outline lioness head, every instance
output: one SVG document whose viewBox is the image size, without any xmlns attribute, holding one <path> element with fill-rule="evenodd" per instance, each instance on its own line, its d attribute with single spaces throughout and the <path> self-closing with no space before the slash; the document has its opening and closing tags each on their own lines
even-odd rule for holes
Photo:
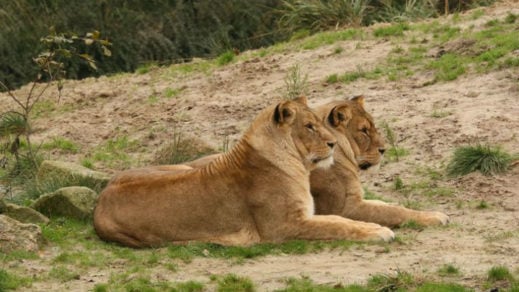
<svg viewBox="0 0 519 292">
<path fill-rule="evenodd" d="M 327 111 L 327 124 L 335 130 L 347 138 L 352 149 L 359 168 L 365 170 L 380 163 L 385 150 L 384 142 L 378 131 L 370 114 L 365 111 L 364 106 L 364 96 L 357 96 L 348 101 L 338 101 L 332 102 L 324 106 Z"/>
<path fill-rule="evenodd" d="M 329 167 L 333 162 L 333 155 L 336 139 L 313 111 L 308 108 L 306 98 L 302 97 L 294 101 L 286 101 L 281 103 L 276 106 L 273 116 L 274 123 L 279 128 L 289 131 L 293 142 L 306 167 L 311 170 L 317 167 Z"/>
</svg>

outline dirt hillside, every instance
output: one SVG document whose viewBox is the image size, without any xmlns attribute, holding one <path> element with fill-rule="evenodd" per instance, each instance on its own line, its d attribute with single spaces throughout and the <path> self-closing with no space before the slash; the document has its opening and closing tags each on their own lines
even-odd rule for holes
<svg viewBox="0 0 519 292">
<path fill-rule="evenodd" d="M 366 97 L 366 108 L 380 124 L 385 121 L 397 135 L 397 144 L 409 153 L 396 161 L 386 160 L 377 172 L 363 173 L 363 185 L 370 191 L 387 200 L 416 208 L 443 211 L 451 217 L 451 223 L 445 227 L 421 229 L 395 229 L 399 240 L 388 245 L 361 245 L 344 252 L 330 251 L 297 256 L 287 255 L 261 257 L 238 264 L 228 260 L 196 257 L 191 263 L 181 263 L 176 273 L 166 273 L 159 265 L 151 270 L 153 277 L 176 281 L 197 280 L 207 283 L 210 275 L 232 273 L 251 278 L 261 290 L 269 291 L 284 286 L 284 280 L 290 277 L 308 276 L 317 283 L 363 283 L 372 275 L 379 273 L 393 274 L 399 271 L 406 271 L 423 278 L 439 278 L 437 270 L 446 263 L 460 267 L 461 275 L 454 280 L 482 292 L 487 270 L 500 265 L 519 271 L 519 165 L 514 166 L 507 174 L 488 177 L 476 173 L 460 178 L 434 177 L 443 173 L 455 147 L 475 143 L 500 145 L 510 153 L 519 153 L 519 69 L 514 67 L 484 71 L 471 70 L 452 81 L 433 81 L 434 73 L 426 68 L 394 81 L 386 77 L 374 79 L 360 78 L 346 84 L 326 82 L 327 76 L 363 69 L 368 70 L 385 63 L 389 56 L 414 45 L 409 39 L 414 31 L 406 31 L 404 37 L 373 37 L 371 32 L 379 26 L 364 29 L 368 37 L 341 41 L 306 50 L 296 41 L 262 56 L 261 51 L 244 52 L 231 64 L 206 68 L 203 61 L 194 64 L 151 69 L 145 74 L 129 74 L 65 82 L 60 103 L 56 103 L 55 91 L 49 89 L 35 119 L 34 141 L 38 142 L 49 141 L 56 137 L 63 137 L 79 145 L 78 153 L 48 152 L 51 158 L 81 163 L 86 158 L 92 160 L 94 168 L 111 173 L 124 168 L 150 164 L 156 152 L 172 140 L 174 132 L 199 139 L 214 151 L 220 151 L 228 138 L 232 146 L 258 111 L 278 100 L 285 90 L 285 76 L 296 64 L 307 77 L 307 94 L 311 105 L 319 105 L 335 99 L 342 99 L 361 94 Z M 500 2 L 491 7 L 479 9 L 479 18 L 471 11 L 459 15 L 460 21 L 451 16 L 430 21 L 424 25 L 448 24 L 461 30 L 484 30 L 489 20 L 503 19 L 510 13 L 519 14 L 519 2 Z M 30 291 L 83 291 L 91 288 L 97 283 L 107 281 L 108 270 L 92 269 L 79 279 L 64 284 L 36 282 Z M 108 140 L 125 137 L 135 146 L 126 149 L 130 157 L 123 163 L 94 159 L 96 151 Z M 432 33 L 417 38 L 427 46 L 427 58 L 433 59 L 439 50 L 450 50 L 447 46 L 433 45 Z M 0 94 L 0 110 L 14 106 L 6 94 Z M 394 182 L 398 176 L 409 191 L 405 193 L 394 189 Z M 14 93 L 21 95 L 28 90 L 27 86 Z M 45 251 L 41 255 L 50 257 L 52 252 Z M 459 51 L 471 46 L 460 44 Z"/>
</svg>

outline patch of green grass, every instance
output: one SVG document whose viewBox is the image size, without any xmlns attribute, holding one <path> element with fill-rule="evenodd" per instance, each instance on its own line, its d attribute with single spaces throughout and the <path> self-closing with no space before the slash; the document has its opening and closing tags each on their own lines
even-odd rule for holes
<svg viewBox="0 0 519 292">
<path fill-rule="evenodd" d="M 253 282 L 249 278 L 243 277 L 238 276 L 234 274 L 229 274 L 217 280 L 217 292 L 232 292 L 236 291 L 247 292 L 251 292 L 256 290 Z"/>
<path fill-rule="evenodd" d="M 394 180 L 393 187 L 395 190 L 399 190 L 404 188 L 404 184 L 402 180 L 399 176 L 396 176 Z"/>
<path fill-rule="evenodd" d="M 463 285 L 452 283 L 425 283 L 421 285 L 414 291 L 419 292 L 467 292 L 472 291 L 474 290 L 461 286 Z"/>
<path fill-rule="evenodd" d="M 173 77 L 173 78 L 181 76 L 187 76 L 196 73 L 202 73 L 206 74 L 210 72 L 214 67 L 214 63 L 206 60 L 196 59 L 191 62 L 184 63 L 171 65 L 168 70 L 165 74 L 168 77 Z"/>
<path fill-rule="evenodd" d="M 289 278 L 287 281 L 287 286 L 283 289 L 275 290 L 278 292 L 297 292 L 301 291 L 324 292 L 338 291 L 345 292 L 366 292 L 370 291 L 369 289 L 360 285 L 354 285 L 343 286 L 340 284 L 331 285 L 317 284 L 307 277 L 303 277 L 299 278 Z"/>
<path fill-rule="evenodd" d="M 513 280 L 513 276 L 507 267 L 503 266 L 494 266 L 488 271 L 487 276 L 488 281 L 493 282 L 505 280 Z"/>
<path fill-rule="evenodd" d="M 180 88 L 167 88 L 163 93 L 165 97 L 169 99 L 172 98 L 177 98 L 178 96 L 182 91 L 182 89 Z"/>
<path fill-rule="evenodd" d="M 406 23 L 398 23 L 388 26 L 380 27 L 374 30 L 373 32 L 375 37 L 381 37 L 398 36 L 402 36 L 404 35 L 404 31 L 406 31 L 410 29 L 409 25 Z"/>
<path fill-rule="evenodd" d="M 488 203 L 486 201 L 482 200 L 481 200 L 476 207 L 478 209 L 488 209 L 489 207 Z"/>
<path fill-rule="evenodd" d="M 377 200 L 387 202 L 391 202 L 391 201 L 377 194 L 376 194 L 368 189 L 369 188 L 364 187 L 363 189 L 364 191 L 363 198 L 367 200 Z"/>
<path fill-rule="evenodd" d="M 509 57 L 499 62 L 499 68 L 504 69 L 504 68 L 519 67 L 519 57 Z"/>
<path fill-rule="evenodd" d="M 505 19 L 504 18 L 504 22 L 508 24 L 512 24 L 515 23 L 518 18 L 518 15 L 509 12 Z"/>
<path fill-rule="evenodd" d="M 477 145 L 473 146 L 465 146 L 456 148 L 450 162 L 447 166 L 447 173 L 451 176 L 462 176 L 473 172 L 478 171 L 485 175 L 493 175 L 503 173 L 507 171 L 513 159 L 513 156 L 498 147 L 487 145 Z"/>
<path fill-rule="evenodd" d="M 342 47 L 338 46 L 334 48 L 333 53 L 333 54 L 337 54 L 335 55 L 342 53 L 344 50 Z"/>
<path fill-rule="evenodd" d="M 149 96 L 148 95 L 147 101 L 148 103 L 154 105 L 152 104 L 156 104 L 159 100 L 159 97 L 157 95 L 153 94 Z"/>
<path fill-rule="evenodd" d="M 68 153 L 78 153 L 79 149 L 79 146 L 72 141 L 62 137 L 54 137 L 51 141 L 46 143 L 42 144 L 41 148 L 45 150 L 51 150 L 56 149 L 61 151 L 59 152 Z"/>
<path fill-rule="evenodd" d="M 128 152 L 136 151 L 139 147 L 138 141 L 134 140 L 130 140 L 127 135 L 123 135 L 112 139 L 107 140 L 104 144 L 97 147 L 93 150 L 91 157 L 94 161 L 99 161 L 108 165 L 106 166 L 117 168 L 124 168 L 130 166 L 131 162 L 130 155 L 129 157 Z"/>
<path fill-rule="evenodd" d="M 409 151 L 406 149 L 402 147 L 390 147 L 389 150 L 388 148 L 384 154 L 384 156 L 390 161 L 399 161 L 400 158 L 405 156 L 409 154 Z"/>
<path fill-rule="evenodd" d="M 206 290 L 204 284 L 199 282 L 193 281 L 186 281 L 188 282 L 179 283 L 175 284 L 174 287 L 175 290 L 172 291 L 185 292 L 199 292 L 204 291 Z"/>
<path fill-rule="evenodd" d="M 0 253 L 0 262 L 5 262 L 23 260 L 36 259 L 40 258 L 39 257 L 36 253 L 23 250 L 15 250 L 8 253 Z"/>
<path fill-rule="evenodd" d="M 134 72 L 140 75 L 146 74 L 153 70 L 158 68 L 158 65 L 155 63 L 147 63 L 138 67 Z"/>
<path fill-rule="evenodd" d="M 76 280 L 80 278 L 80 274 L 64 266 L 55 266 L 49 271 L 48 276 L 51 278 L 56 279 L 62 282 L 68 282 L 72 280 Z"/>
<path fill-rule="evenodd" d="M 367 283 L 368 288 L 372 289 L 375 291 L 404 291 L 408 290 L 413 286 L 415 282 L 411 274 L 404 272 L 398 271 L 396 275 L 379 274 L 375 275 L 368 279 L 368 285 Z"/>
<path fill-rule="evenodd" d="M 15 290 L 22 287 L 29 287 L 33 284 L 31 278 L 26 277 L 22 277 L 15 275 L 12 274 L 3 269 L 0 269 L 0 291 Z"/>
<path fill-rule="evenodd" d="M 438 269 L 438 274 L 441 276 L 455 276 L 460 275 L 460 272 L 458 268 L 451 264 L 446 264 L 444 265 Z"/>
<path fill-rule="evenodd" d="M 80 163 L 83 166 L 90 169 L 94 169 L 94 163 L 92 159 L 90 158 L 86 157 L 82 159 Z"/>
<path fill-rule="evenodd" d="M 423 230 L 424 228 L 424 226 L 417 222 L 413 220 L 409 220 L 403 223 L 399 226 L 401 228 L 415 230 Z"/>
<path fill-rule="evenodd" d="M 231 50 L 228 50 L 217 57 L 216 62 L 219 66 L 227 65 L 228 64 L 234 61 L 235 57 L 235 53 Z"/>
<path fill-rule="evenodd" d="M 301 47 L 306 50 L 311 50 L 315 49 L 324 45 L 331 45 L 339 41 L 351 40 L 361 38 L 363 35 L 363 31 L 356 29 L 347 29 L 343 30 L 331 32 L 331 31 L 319 33 L 316 34 L 304 39 L 301 44 Z"/>
<path fill-rule="evenodd" d="M 473 20 L 475 20 L 483 16 L 484 14 L 485 16 L 485 11 L 482 9 L 478 9 L 476 10 L 475 10 L 471 13 L 470 18 Z"/>
<path fill-rule="evenodd" d="M 233 259 L 240 261 L 245 259 L 249 259 L 272 254 L 303 254 L 320 251 L 325 249 L 340 250 L 346 250 L 356 244 L 362 244 L 351 241 L 315 241 L 293 240 L 278 244 L 263 243 L 246 247 L 234 246 L 225 247 L 217 244 L 207 243 L 194 243 L 183 245 L 170 245 L 167 249 L 167 256 L 170 258 L 177 258 L 190 263 L 194 257 L 207 257 Z"/>
<path fill-rule="evenodd" d="M 433 60 L 428 66 L 436 70 L 435 76 L 436 80 L 445 81 L 451 81 L 457 79 L 461 75 L 465 73 L 466 69 L 466 61 L 460 56 L 450 53 L 442 55 L 438 60 Z"/>
<path fill-rule="evenodd" d="M 326 83 L 333 84 L 338 82 L 339 80 L 338 74 L 332 74 L 326 77 Z"/>
<path fill-rule="evenodd" d="M 84 244 L 90 241 L 94 241 L 97 243 L 101 243 L 95 234 L 92 224 L 88 222 L 84 222 L 72 219 L 58 218 L 52 218 L 48 224 L 42 224 L 41 226 L 43 237 L 49 242 L 64 248 L 72 246 L 76 246 L 79 244 Z"/>
</svg>

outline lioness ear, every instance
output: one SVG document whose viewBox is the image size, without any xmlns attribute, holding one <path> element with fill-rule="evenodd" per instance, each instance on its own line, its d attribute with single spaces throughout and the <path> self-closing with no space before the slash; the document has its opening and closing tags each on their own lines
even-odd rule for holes
<svg viewBox="0 0 519 292">
<path fill-rule="evenodd" d="M 288 124 L 292 123 L 295 118 L 295 110 L 290 107 L 290 102 L 286 101 L 278 104 L 275 109 L 274 114 L 274 122 L 277 124 L 283 124 L 288 123 Z"/>
<path fill-rule="evenodd" d="M 357 102 L 363 109 L 364 107 L 364 99 L 365 99 L 363 95 L 359 95 L 355 96 L 349 99 L 352 101 L 353 101 Z"/>
<path fill-rule="evenodd" d="M 307 105 L 307 97 L 303 95 L 301 95 L 301 96 L 293 100 L 300 103 L 301 103 L 305 105 Z"/>
<path fill-rule="evenodd" d="M 334 107 L 330 112 L 328 116 L 328 120 L 330 124 L 334 127 L 338 127 L 342 122 L 345 125 L 351 120 L 352 116 L 351 109 L 346 105 L 341 105 Z"/>
</svg>

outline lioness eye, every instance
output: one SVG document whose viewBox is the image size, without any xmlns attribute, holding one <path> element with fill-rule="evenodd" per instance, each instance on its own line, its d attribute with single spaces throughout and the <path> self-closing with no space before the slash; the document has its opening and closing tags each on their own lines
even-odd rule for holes
<svg viewBox="0 0 519 292">
<path fill-rule="evenodd" d="M 363 127 L 361 131 L 366 134 L 368 133 L 368 131 L 367 127 Z"/>
<path fill-rule="evenodd" d="M 304 126 L 310 130 L 314 131 L 315 130 L 314 125 L 309 123 L 310 124 L 307 124 Z"/>
</svg>

